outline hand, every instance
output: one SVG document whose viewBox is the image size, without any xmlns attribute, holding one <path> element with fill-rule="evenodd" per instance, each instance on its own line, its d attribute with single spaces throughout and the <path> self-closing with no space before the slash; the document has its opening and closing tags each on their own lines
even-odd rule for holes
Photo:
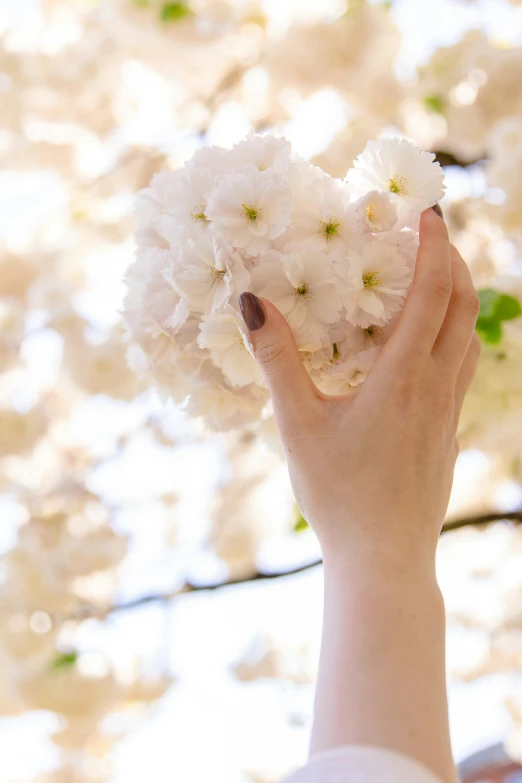
<svg viewBox="0 0 522 783">
<path fill-rule="evenodd" d="M 272 303 L 245 292 L 239 299 L 255 352 L 272 397 L 277 425 L 286 453 L 292 485 L 300 511 L 318 535 L 325 560 L 352 555 L 358 562 L 367 555 L 401 568 L 406 564 L 432 562 L 449 500 L 458 448 L 456 433 L 463 400 L 475 372 L 480 346 L 474 330 L 480 306 L 467 265 L 449 241 L 446 223 L 433 208 L 421 215 L 419 248 L 413 285 L 395 332 L 382 351 L 364 383 L 344 396 L 331 397 L 320 392 L 306 372 L 287 322 Z"/>
</svg>

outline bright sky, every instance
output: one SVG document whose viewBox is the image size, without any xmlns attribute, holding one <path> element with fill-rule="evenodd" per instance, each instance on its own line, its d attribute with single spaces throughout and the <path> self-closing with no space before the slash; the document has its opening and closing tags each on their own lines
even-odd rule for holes
<svg viewBox="0 0 522 783">
<path fill-rule="evenodd" d="M 248 783 L 248 779 L 237 771 L 249 763 L 274 780 L 293 763 L 305 760 L 309 725 L 302 725 L 301 714 L 311 715 L 313 687 L 286 685 L 268 679 L 242 685 L 229 672 L 230 663 L 242 656 L 260 627 L 281 638 L 307 639 L 311 634 L 319 640 L 322 594 L 319 570 L 298 577 L 211 594 L 183 598 L 172 608 L 151 607 L 113 619 L 105 629 L 87 625 L 80 641 L 84 649 L 104 649 L 112 656 L 145 655 L 155 667 L 163 667 L 180 678 L 167 697 L 137 731 L 125 741 L 117 755 L 117 771 L 110 783 L 171 783 L 180 779 L 185 783 Z M 500 0 L 479 0 L 475 3 L 440 0 L 435 4 L 416 0 L 395 0 L 393 12 L 404 34 L 404 47 L 397 67 L 405 76 L 438 45 L 452 43 L 469 27 L 480 26 L 495 39 L 522 43 L 522 11 Z M 136 501 L 146 503 L 155 493 L 184 487 L 186 500 L 185 520 L 204 529 L 205 510 L 212 486 L 201 481 L 201 476 L 219 476 L 219 452 L 215 445 L 182 448 L 149 471 L 155 483 L 140 481 L 144 458 L 150 467 L 155 458 L 146 441 L 139 441 L 123 462 L 113 464 L 90 477 L 95 487 L 116 499 L 123 476 L 134 488 Z M 506 718 L 501 702 L 508 684 L 498 677 L 470 684 L 450 683 L 450 701 L 454 749 L 458 758 L 501 737 Z M 52 765 L 56 754 L 44 738 L 56 724 L 52 716 L 40 714 L 0 720 L 1 767 L 0 783 L 17 783 Z M 139 508 L 120 517 L 119 526 L 133 534 L 133 546 L 123 573 L 123 598 L 170 586 L 170 564 L 160 560 L 162 521 L 149 503 L 145 520 Z M 64 202 L 60 188 L 41 179 L 21 180 L 11 173 L 0 174 L 0 232 L 23 230 L 28 220 L 43 221 Z M 285 131 L 303 154 L 313 154 L 324 146 L 342 118 L 334 97 L 326 92 L 312 98 Z M 78 426 L 88 439 L 94 428 L 100 440 L 125 416 L 140 416 L 139 406 L 126 411 L 105 400 L 94 400 L 78 412 Z M 82 302 L 99 322 L 109 323 L 121 292 L 119 281 L 125 262 L 125 252 L 106 283 L 109 294 L 104 310 L 94 302 Z M 212 142 L 244 136 L 243 119 L 229 106 L 211 129 Z M 37 5 L 36 0 L 3 0 L 0 15 L 7 10 L 13 23 L 23 22 Z M 451 655 L 473 654 L 480 642 L 475 636 L 449 636 L 448 649 Z M 488 469 L 480 455 L 463 455 L 460 468 L 463 481 Z M 316 549 L 311 535 L 305 534 L 289 553 L 283 548 L 281 556 L 307 559 Z M 13 524 L 0 527 L 0 552 L 13 544 Z M 189 555 L 198 534 L 187 535 L 180 556 Z M 171 424 L 182 433 L 188 425 L 174 412 Z M 108 269 L 102 258 L 91 270 L 94 276 Z M 444 574 L 446 590 L 456 589 L 449 574 Z M 214 564 L 199 562 L 201 573 Z"/>
</svg>

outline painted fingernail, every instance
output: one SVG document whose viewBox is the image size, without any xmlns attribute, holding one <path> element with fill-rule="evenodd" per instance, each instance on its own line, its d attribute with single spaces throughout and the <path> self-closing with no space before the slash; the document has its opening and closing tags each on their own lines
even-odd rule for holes
<svg viewBox="0 0 522 783">
<path fill-rule="evenodd" d="M 440 218 L 444 219 L 442 208 L 441 208 L 439 203 L 436 203 L 432 208 Z"/>
<path fill-rule="evenodd" d="M 261 301 L 257 296 L 250 292 L 244 292 L 238 297 L 242 315 L 247 326 L 250 331 L 254 331 L 260 329 L 264 324 L 266 320 L 266 311 Z"/>
</svg>

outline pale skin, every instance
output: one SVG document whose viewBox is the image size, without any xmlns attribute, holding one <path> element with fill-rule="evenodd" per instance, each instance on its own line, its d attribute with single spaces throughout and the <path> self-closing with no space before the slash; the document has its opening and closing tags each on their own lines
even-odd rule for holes
<svg viewBox="0 0 522 783">
<path fill-rule="evenodd" d="M 299 508 L 316 533 L 323 553 L 325 587 L 323 632 L 310 755 L 343 745 L 372 745 L 392 749 L 417 759 L 447 783 L 457 780 L 451 751 L 445 676 L 445 611 L 435 572 L 435 551 L 447 508 L 459 448 L 456 433 L 462 403 L 475 372 L 480 347 L 474 330 L 480 305 L 466 264 L 449 240 L 445 221 L 431 208 L 421 215 L 419 250 L 413 285 L 396 330 L 363 384 L 344 396 L 332 397 L 319 392 L 305 370 L 287 322 L 271 302 L 262 299 L 267 321 L 249 334 L 272 397 L 277 424 L 286 453 L 292 485 Z"/>
</svg>

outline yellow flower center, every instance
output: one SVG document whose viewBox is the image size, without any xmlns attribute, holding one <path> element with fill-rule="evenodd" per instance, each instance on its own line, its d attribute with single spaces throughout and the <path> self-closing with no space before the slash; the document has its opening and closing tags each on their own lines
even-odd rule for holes
<svg viewBox="0 0 522 783">
<path fill-rule="evenodd" d="M 211 286 L 215 286 L 214 285 L 222 280 L 225 274 L 225 270 L 219 270 L 215 268 L 212 268 L 211 271 Z"/>
<path fill-rule="evenodd" d="M 252 221 L 256 221 L 258 217 L 258 214 L 259 210 L 257 210 L 253 207 L 250 207 L 244 204 L 242 204 L 245 216 L 250 220 Z"/>
<path fill-rule="evenodd" d="M 366 214 L 369 221 L 372 222 L 373 220 L 373 209 L 371 205 L 367 205 L 366 208 Z"/>
<path fill-rule="evenodd" d="M 340 222 L 335 222 L 331 220 L 327 222 L 322 221 L 322 231 L 326 238 L 328 240 L 334 236 L 338 235 L 339 232 Z"/>
<path fill-rule="evenodd" d="M 403 196 L 407 194 L 407 182 L 405 178 L 400 176 L 396 174 L 392 177 L 390 179 L 388 183 L 388 190 L 392 193 Z"/>
<path fill-rule="evenodd" d="M 198 206 L 191 214 L 191 216 L 194 220 L 204 222 L 210 222 L 206 216 L 203 208 L 199 207 Z"/>
<path fill-rule="evenodd" d="M 378 275 L 377 271 L 372 273 L 369 273 L 363 276 L 362 280 L 365 288 L 374 288 L 380 285 L 381 283 L 377 276 Z"/>
</svg>

